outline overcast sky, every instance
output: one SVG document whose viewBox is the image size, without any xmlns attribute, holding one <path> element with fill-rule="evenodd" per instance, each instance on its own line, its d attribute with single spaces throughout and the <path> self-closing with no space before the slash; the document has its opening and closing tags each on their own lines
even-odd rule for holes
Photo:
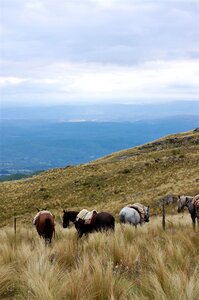
<svg viewBox="0 0 199 300">
<path fill-rule="evenodd" d="M 1 42 L 1 55 L 0 84 L 1 102 L 10 105 L 45 105 L 71 103 L 90 103 L 101 102 L 137 103 L 178 100 L 198 100 L 199 82 L 199 1 L 163 0 L 45 0 L 0 0 L 1 14 L 0 34 Z"/>
</svg>

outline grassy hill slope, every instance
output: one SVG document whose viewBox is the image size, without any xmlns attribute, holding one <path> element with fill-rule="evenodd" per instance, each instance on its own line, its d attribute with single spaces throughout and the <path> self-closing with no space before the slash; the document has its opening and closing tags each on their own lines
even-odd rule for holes
<svg viewBox="0 0 199 300">
<path fill-rule="evenodd" d="M 151 214 L 157 214 L 160 210 L 158 204 L 158 200 L 162 197 L 168 194 L 187 194 L 194 195 L 199 193 L 199 131 L 193 131 L 180 134 L 171 135 L 147 144 L 130 149 L 118 152 L 90 163 L 77 166 L 51 170 L 30 178 L 11 182 L 4 182 L 0 184 L 0 224 L 1 226 L 11 223 L 14 211 L 21 222 L 30 222 L 36 211 L 36 207 L 46 207 L 51 210 L 59 217 L 63 209 L 80 209 L 84 208 L 102 210 L 107 210 L 117 216 L 120 209 L 125 205 L 132 202 L 142 202 L 151 205 Z"/>
</svg>

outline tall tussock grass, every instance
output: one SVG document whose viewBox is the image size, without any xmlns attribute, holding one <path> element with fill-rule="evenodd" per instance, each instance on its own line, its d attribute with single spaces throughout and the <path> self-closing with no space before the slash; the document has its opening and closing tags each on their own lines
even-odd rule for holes
<svg viewBox="0 0 199 300">
<path fill-rule="evenodd" d="M 182 218 L 175 216 L 170 216 L 167 220 L 166 232 L 162 230 L 160 217 L 153 217 L 150 223 L 136 229 L 129 225 L 116 225 L 115 233 L 93 233 L 78 240 L 75 228 L 63 229 L 58 223 L 56 227 L 56 238 L 51 245 L 46 247 L 44 241 L 39 238 L 34 228 L 24 228 L 20 225 L 15 236 L 13 229 L 8 227 L 1 229 L 0 234 L 0 299 L 78 299 L 84 300 L 89 299 L 103 300 L 130 299 L 189 299 L 194 300 L 199 299 L 199 230 L 193 231 L 189 215 Z"/>
</svg>

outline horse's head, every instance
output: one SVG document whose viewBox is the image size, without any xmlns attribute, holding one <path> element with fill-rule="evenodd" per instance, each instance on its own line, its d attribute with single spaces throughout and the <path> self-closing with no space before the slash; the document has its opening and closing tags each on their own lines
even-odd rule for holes
<svg viewBox="0 0 199 300">
<path fill-rule="evenodd" d="M 178 213 L 182 212 L 182 210 L 183 212 L 186 205 L 187 201 L 187 197 L 185 196 L 178 196 L 177 205 L 178 203 L 178 210 L 177 208 Z"/>
<path fill-rule="evenodd" d="M 69 222 L 70 220 L 69 219 L 68 212 L 64 210 L 63 211 L 63 228 L 67 228 L 69 226 Z"/>
<path fill-rule="evenodd" d="M 149 222 L 149 216 L 150 218 L 149 214 L 149 210 L 150 210 L 149 206 L 148 206 L 144 208 L 145 212 L 144 222 L 145 220 L 145 222 Z"/>
</svg>

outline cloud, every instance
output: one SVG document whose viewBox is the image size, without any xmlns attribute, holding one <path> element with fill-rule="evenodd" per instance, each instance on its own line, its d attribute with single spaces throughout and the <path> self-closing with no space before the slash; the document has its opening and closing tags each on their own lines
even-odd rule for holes
<svg viewBox="0 0 199 300">
<path fill-rule="evenodd" d="M 37 70 L 35 74 L 31 71 L 28 79 L 16 78 L 6 78 L 0 81 L 2 86 L 4 82 L 4 93 L 5 101 L 13 101 L 16 97 L 16 93 L 19 97 L 19 102 L 38 101 L 42 99 L 45 104 L 48 100 L 51 105 L 54 102 L 62 104 L 72 101 L 79 102 L 83 101 L 90 102 L 94 101 L 111 102 L 116 102 L 123 101 L 135 103 L 142 100 L 147 101 L 150 99 L 151 101 L 188 99 L 192 100 L 197 99 L 199 90 L 199 61 L 182 60 L 180 61 L 153 61 L 134 66 L 125 66 L 109 64 L 93 64 L 83 63 L 79 64 L 69 63 L 58 63 L 46 66 L 44 70 L 39 70 L 40 77 L 37 77 Z"/>
<path fill-rule="evenodd" d="M 6 86 L 11 85 L 11 86 L 21 84 L 21 83 L 26 81 L 27 80 L 26 78 L 12 77 L 0 77 L 0 86 L 4 86 L 2 87 Z"/>
<path fill-rule="evenodd" d="M 2 0 L 2 22 L 0 26 L 0 37 L 2 42 L 1 69 L 1 93 L 4 101 L 14 101 L 19 102 L 23 97 L 32 100 L 37 93 L 40 102 L 45 101 L 49 98 L 53 101 L 61 101 L 93 99 L 92 101 L 102 99 L 127 98 L 144 98 L 154 96 L 175 98 L 179 96 L 184 97 L 196 97 L 198 75 L 195 68 L 198 64 L 199 51 L 198 46 L 198 5 L 196 1 L 106 0 L 63 1 L 47 0 Z"/>
</svg>

